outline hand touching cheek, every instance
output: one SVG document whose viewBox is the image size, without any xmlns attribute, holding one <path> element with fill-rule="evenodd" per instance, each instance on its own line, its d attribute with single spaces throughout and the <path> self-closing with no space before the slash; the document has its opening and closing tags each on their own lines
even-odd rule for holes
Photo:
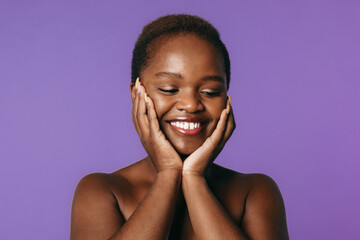
<svg viewBox="0 0 360 240">
<path fill-rule="evenodd" d="M 190 175 L 203 176 L 207 167 L 210 163 L 214 161 L 223 148 L 225 144 L 232 134 L 235 128 L 235 123 L 233 114 L 231 108 L 231 99 L 230 96 L 227 102 L 227 107 L 221 113 L 220 118 L 214 131 L 211 136 L 207 138 L 203 144 L 184 161 L 183 168 L 183 175 Z"/>
</svg>

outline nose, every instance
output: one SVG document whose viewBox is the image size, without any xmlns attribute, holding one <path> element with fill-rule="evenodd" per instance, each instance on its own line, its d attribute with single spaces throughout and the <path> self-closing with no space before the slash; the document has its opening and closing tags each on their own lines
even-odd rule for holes
<svg viewBox="0 0 360 240">
<path fill-rule="evenodd" d="M 177 110 L 189 112 L 187 113 L 194 113 L 199 112 L 204 110 L 204 106 L 201 101 L 199 94 L 194 91 L 183 91 L 182 93 L 178 94 L 178 98 L 179 96 L 176 106 Z"/>
</svg>

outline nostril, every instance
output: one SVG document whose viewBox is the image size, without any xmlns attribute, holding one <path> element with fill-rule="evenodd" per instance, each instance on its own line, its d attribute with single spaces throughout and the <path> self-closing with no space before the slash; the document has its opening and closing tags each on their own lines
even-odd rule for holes
<svg viewBox="0 0 360 240">
<path fill-rule="evenodd" d="M 188 89 L 188 90 L 181 91 L 179 95 L 178 93 L 178 98 L 176 106 L 177 109 L 181 111 L 185 111 L 191 113 L 192 113 L 204 110 L 204 106 L 201 101 L 201 99 L 199 95 L 196 90 L 192 89 Z"/>
<path fill-rule="evenodd" d="M 203 103 L 202 105 L 201 101 L 195 101 L 187 99 L 187 100 L 178 101 L 177 105 L 176 106 L 178 110 L 183 110 L 189 112 L 193 112 L 202 111 L 204 108 Z"/>
</svg>

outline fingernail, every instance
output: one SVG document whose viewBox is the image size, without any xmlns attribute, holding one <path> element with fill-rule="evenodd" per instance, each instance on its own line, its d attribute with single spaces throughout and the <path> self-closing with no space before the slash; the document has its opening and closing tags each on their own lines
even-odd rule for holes
<svg viewBox="0 0 360 240">
<path fill-rule="evenodd" d="M 230 111 L 231 99 L 231 96 L 229 96 L 228 99 L 228 103 L 226 109 L 227 115 Z"/>
<path fill-rule="evenodd" d="M 147 95 L 148 94 L 144 93 L 144 99 L 146 104 L 148 99 L 147 96 Z"/>
<path fill-rule="evenodd" d="M 135 86 L 137 90 L 138 89 L 139 83 L 139 77 L 138 77 L 135 82 Z"/>
</svg>

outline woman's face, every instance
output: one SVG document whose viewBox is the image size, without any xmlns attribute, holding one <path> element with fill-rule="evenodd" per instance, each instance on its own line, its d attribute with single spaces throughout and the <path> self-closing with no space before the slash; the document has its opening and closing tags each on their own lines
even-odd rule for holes
<svg viewBox="0 0 360 240">
<path fill-rule="evenodd" d="M 161 40 L 147 66 L 141 73 L 140 80 L 154 103 L 161 129 L 178 153 L 185 155 L 189 155 L 203 144 L 203 143 L 213 132 L 220 117 L 222 110 L 226 107 L 227 93 L 226 77 L 222 55 L 212 44 L 192 34 L 181 34 L 165 40 Z"/>
</svg>

